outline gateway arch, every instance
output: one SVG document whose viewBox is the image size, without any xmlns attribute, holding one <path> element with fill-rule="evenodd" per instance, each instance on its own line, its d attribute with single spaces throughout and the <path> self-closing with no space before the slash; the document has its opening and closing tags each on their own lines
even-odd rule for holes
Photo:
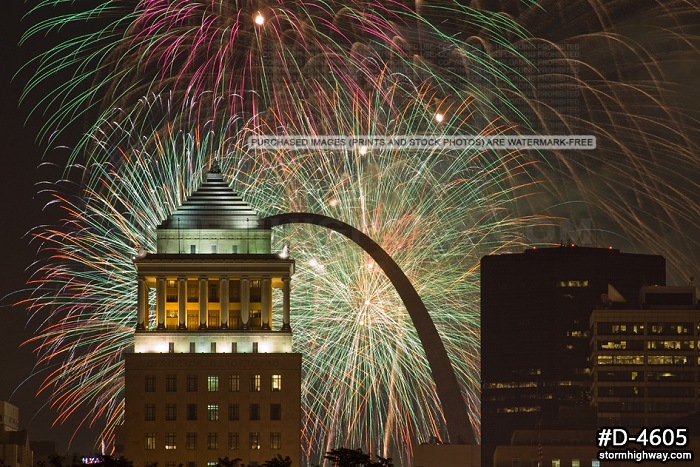
<svg viewBox="0 0 700 467">
<path fill-rule="evenodd" d="M 428 361 L 446 422 L 450 442 L 454 444 L 476 444 L 475 437 L 458 382 L 444 345 L 424 304 L 417 292 L 396 262 L 372 239 L 354 227 L 335 219 L 323 215 L 310 213 L 287 213 L 263 218 L 263 227 L 268 228 L 289 224 L 310 224 L 327 228 L 345 236 L 362 248 L 381 268 L 397 291 L 407 310 L 417 332 Z"/>
</svg>

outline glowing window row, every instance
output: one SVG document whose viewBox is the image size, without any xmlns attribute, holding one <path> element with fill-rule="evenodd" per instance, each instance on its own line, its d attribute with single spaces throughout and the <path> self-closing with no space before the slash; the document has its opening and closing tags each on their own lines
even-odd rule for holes
<svg viewBox="0 0 700 467">
<path fill-rule="evenodd" d="M 602 340 L 598 342 L 598 350 L 643 350 L 645 347 L 649 350 L 691 350 L 700 349 L 700 341 L 697 341 L 697 346 L 695 340 L 650 340 L 646 341 L 642 340 L 634 340 L 630 341 L 624 340 L 610 340 L 604 341 Z"/>
<path fill-rule="evenodd" d="M 641 355 L 617 355 L 613 356 L 609 355 L 597 355 L 597 365 L 645 365 L 645 356 Z M 650 365 L 691 365 L 693 361 L 691 357 L 680 355 L 650 355 L 646 357 L 646 363 Z M 700 356 L 697 360 L 700 366 Z"/>
<path fill-rule="evenodd" d="M 219 392 L 219 375 L 207 375 L 207 392 Z M 260 392 L 262 387 L 262 376 L 259 374 L 250 375 L 250 392 Z M 167 374 L 165 380 L 165 388 L 166 392 L 173 392 L 177 391 L 177 375 L 171 374 Z M 228 392 L 236 392 L 240 391 L 240 375 L 228 375 Z M 187 392 L 194 392 L 198 391 L 198 382 L 199 380 L 197 375 L 187 375 L 186 380 L 186 388 Z M 281 391 L 282 381 L 282 377 L 279 373 L 270 376 L 270 391 L 275 392 Z M 145 375 L 145 392 L 156 392 L 156 375 Z"/>
<path fill-rule="evenodd" d="M 220 449 L 219 442 L 219 433 L 215 432 L 208 432 L 206 436 L 206 449 L 211 450 L 215 450 Z M 198 449 L 198 432 L 187 432 L 185 438 L 185 449 L 190 450 L 194 450 Z M 144 450 L 153 450 L 157 449 L 157 438 L 156 433 L 149 432 L 144 435 Z M 173 432 L 167 432 L 164 437 L 165 442 L 164 447 L 167 451 L 177 449 L 177 433 Z M 280 432 L 271 432 L 269 438 L 270 449 L 274 450 L 278 450 L 282 448 L 282 437 Z M 261 436 L 260 432 L 250 432 L 248 448 L 252 450 L 257 450 L 261 449 Z M 238 432 L 228 432 L 228 450 L 236 450 L 240 449 L 240 437 Z"/>
<path fill-rule="evenodd" d="M 506 382 L 490 383 L 484 384 L 485 388 L 492 389 L 499 389 L 522 388 L 532 388 L 537 387 L 537 382 L 533 381 L 528 381 L 524 382 Z"/>
<path fill-rule="evenodd" d="M 199 282 L 196 280 L 188 280 L 186 283 L 186 302 L 195 303 L 199 301 Z M 249 299 L 252 302 L 260 302 L 262 294 L 261 281 L 258 279 L 250 279 L 249 283 L 250 292 Z M 240 292 L 240 279 L 229 279 L 229 302 L 235 303 L 241 301 Z M 178 286 L 177 281 L 170 279 L 167 280 L 166 295 L 166 302 L 174 303 L 178 301 Z M 209 302 L 218 302 L 220 299 L 220 287 L 218 282 L 210 281 L 207 287 L 207 298 Z"/>
<path fill-rule="evenodd" d="M 597 325 L 597 335 L 615 334 L 638 335 L 692 335 L 695 327 L 698 331 L 700 335 L 700 322 L 696 325 L 690 322 L 666 323 L 621 323 L 599 322 Z"/>
</svg>

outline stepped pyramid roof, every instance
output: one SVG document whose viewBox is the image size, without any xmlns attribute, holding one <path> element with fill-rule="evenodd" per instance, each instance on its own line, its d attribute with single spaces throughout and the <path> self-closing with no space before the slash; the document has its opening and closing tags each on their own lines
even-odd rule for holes
<svg viewBox="0 0 700 467">
<path fill-rule="evenodd" d="M 262 228 L 262 223 L 259 216 L 247 202 L 226 183 L 216 160 L 207 174 L 203 183 L 188 197 L 183 204 L 179 207 L 159 225 L 157 229 L 237 229 Z"/>
</svg>

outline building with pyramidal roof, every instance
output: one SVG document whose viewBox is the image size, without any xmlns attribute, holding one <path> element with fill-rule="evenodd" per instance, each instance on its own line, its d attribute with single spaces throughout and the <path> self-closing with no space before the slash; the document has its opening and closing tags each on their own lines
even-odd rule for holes
<svg viewBox="0 0 700 467">
<path fill-rule="evenodd" d="M 300 431 L 301 355 L 292 351 L 292 329 L 290 323 L 290 281 L 294 271 L 294 260 L 271 252 L 271 230 L 266 228 L 254 210 L 230 188 L 215 162 L 200 187 L 157 228 L 157 252 L 144 254 L 135 261 L 137 273 L 137 312 L 133 352 L 126 354 L 125 391 L 124 455 L 137 467 L 158 465 L 162 467 L 203 467 L 215 465 L 219 458 L 240 459 L 240 466 L 256 466 L 277 455 L 289 456 L 295 465 L 300 465 Z"/>
</svg>

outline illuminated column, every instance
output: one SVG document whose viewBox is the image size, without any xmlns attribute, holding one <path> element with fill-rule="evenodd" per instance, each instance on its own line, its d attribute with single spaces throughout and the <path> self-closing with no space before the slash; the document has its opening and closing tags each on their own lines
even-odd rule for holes
<svg viewBox="0 0 700 467">
<path fill-rule="evenodd" d="M 199 277 L 199 305 L 200 325 L 200 329 L 206 329 L 207 317 L 207 281 L 206 277 Z"/>
<path fill-rule="evenodd" d="M 186 319 L 187 287 L 187 283 L 186 278 L 182 277 L 178 277 L 178 314 L 179 320 L 178 329 L 186 329 Z"/>
<path fill-rule="evenodd" d="M 157 329 L 165 329 L 165 293 L 166 295 L 165 278 L 163 277 L 158 277 L 156 287 L 156 309 L 157 325 Z"/>
<path fill-rule="evenodd" d="M 262 280 L 261 287 L 262 329 L 266 330 L 270 330 L 271 315 L 270 317 L 271 307 L 271 298 L 270 277 L 263 277 Z"/>
<path fill-rule="evenodd" d="M 139 276 L 138 280 L 137 297 L 137 329 L 140 330 L 146 329 L 148 325 L 148 286 L 145 278 Z"/>
<path fill-rule="evenodd" d="M 224 330 L 228 328 L 229 316 L 229 282 L 228 277 L 224 276 L 220 278 L 220 299 L 221 321 L 221 326 Z"/>
<path fill-rule="evenodd" d="M 282 330 L 291 330 L 290 321 L 290 277 L 282 277 L 283 285 L 283 321 Z"/>
<path fill-rule="evenodd" d="M 243 329 L 248 329 L 249 313 L 249 303 L 250 291 L 248 283 L 248 278 L 242 277 L 240 281 L 240 286 L 241 288 L 240 292 L 241 304 L 241 320 Z"/>
</svg>

